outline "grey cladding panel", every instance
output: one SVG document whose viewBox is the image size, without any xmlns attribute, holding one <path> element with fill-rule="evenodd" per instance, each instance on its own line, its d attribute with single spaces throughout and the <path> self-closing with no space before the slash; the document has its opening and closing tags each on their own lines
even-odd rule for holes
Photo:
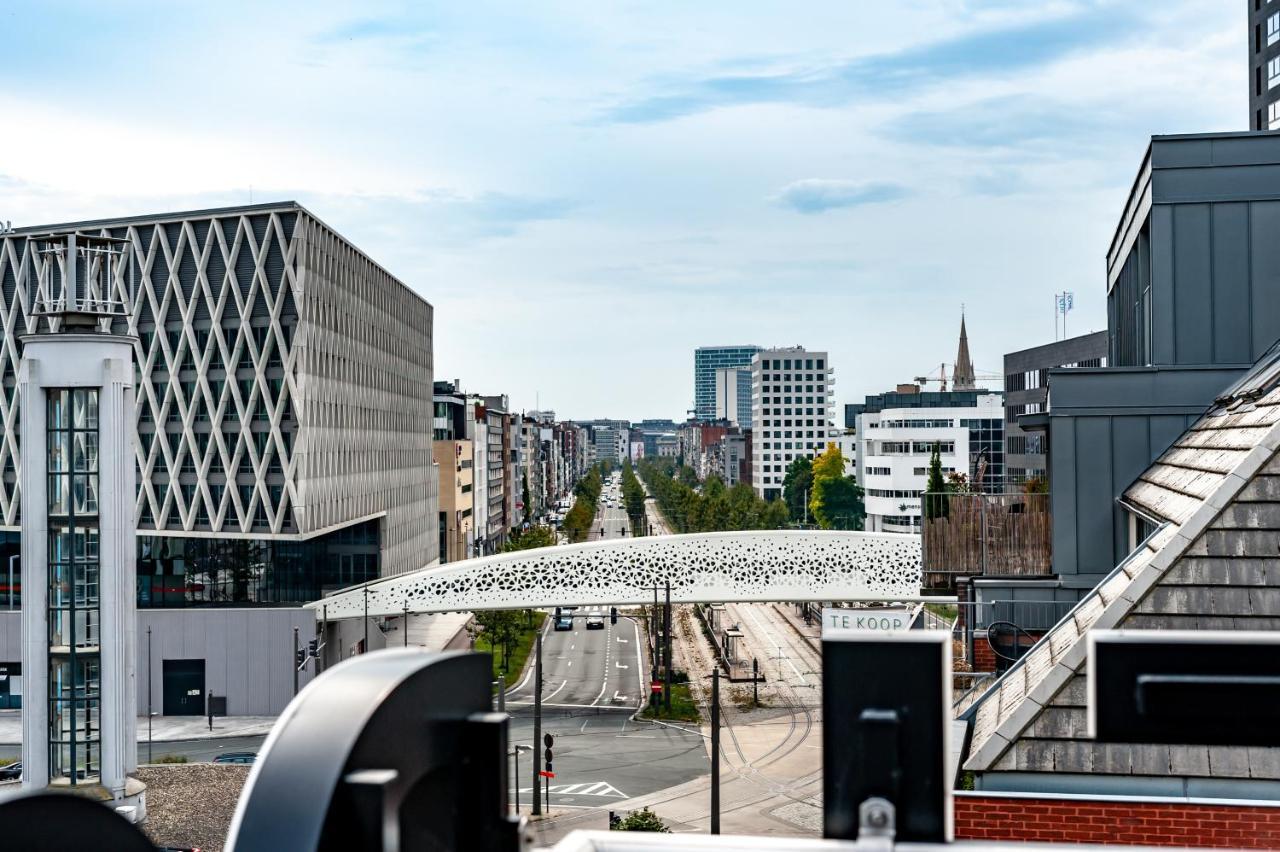
<svg viewBox="0 0 1280 852">
<path fill-rule="evenodd" d="M 1251 344 L 1252 331 L 1248 312 L 1240 309 L 1242 305 L 1249 305 L 1249 272 L 1248 207 L 1244 204 L 1218 204 L 1213 206 L 1212 221 L 1212 239 L 1213 255 L 1212 284 L 1214 300 L 1213 313 L 1213 360 L 1218 363 L 1245 363 L 1254 360 Z"/>
<path fill-rule="evenodd" d="M 1076 422 L 1074 418 L 1050 418 L 1050 443 L 1054 451 L 1052 457 L 1052 486 L 1050 490 L 1051 511 L 1054 519 L 1052 560 L 1055 573 L 1078 573 L 1075 530 L 1077 518 L 1076 487 L 1078 477 L 1076 473 Z"/>
<path fill-rule="evenodd" d="M 1213 317 L 1211 265 L 1210 206 L 1201 204 L 1186 204 L 1173 207 L 1173 233 L 1174 343 L 1177 363 L 1195 364 L 1211 362 Z"/>
<path fill-rule="evenodd" d="M 1151 339 L 1150 344 L 1151 364 L 1179 364 L 1173 342 L 1175 315 L 1173 272 L 1174 254 L 1173 250 L 1174 228 L 1172 207 L 1158 206 L 1152 209 L 1150 217 L 1151 227 Z"/>
<path fill-rule="evenodd" d="M 1147 469 L 1153 455 L 1148 426 L 1144 418 L 1130 417 L 1117 417 L 1110 421 L 1112 433 L 1111 459 L 1114 493 L 1121 493 Z M 1113 503 L 1112 555 L 1119 554 L 1121 559 L 1128 550 L 1128 530 L 1123 510 Z M 1113 557 L 1113 564 L 1120 560 Z"/>
<path fill-rule="evenodd" d="M 1120 492 L 1115 488 L 1112 466 L 1112 451 L 1111 418 L 1089 417 L 1077 419 L 1076 465 L 1078 473 L 1077 502 L 1077 533 L 1079 540 L 1078 573 L 1103 573 L 1116 563 L 1113 557 L 1114 496 Z"/>
<path fill-rule="evenodd" d="M 1280 202 L 1259 202 L 1250 205 L 1252 324 L 1252 356 L 1258 357 L 1280 338 Z"/>
</svg>

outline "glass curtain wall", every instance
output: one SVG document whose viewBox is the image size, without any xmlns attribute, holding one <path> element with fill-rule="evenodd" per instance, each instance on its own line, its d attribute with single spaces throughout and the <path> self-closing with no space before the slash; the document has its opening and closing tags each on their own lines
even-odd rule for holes
<svg viewBox="0 0 1280 852">
<path fill-rule="evenodd" d="M 49 703 L 50 780 L 67 779 L 71 785 L 96 780 L 100 773 L 99 524 L 98 489 L 98 393 L 97 389 L 47 390 L 47 446 Z"/>
</svg>

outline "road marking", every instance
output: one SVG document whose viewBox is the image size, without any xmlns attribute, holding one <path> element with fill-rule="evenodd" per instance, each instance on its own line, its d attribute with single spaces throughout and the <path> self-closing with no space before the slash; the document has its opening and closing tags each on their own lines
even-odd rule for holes
<svg viewBox="0 0 1280 852">
<path fill-rule="evenodd" d="M 566 667 L 571 667 L 573 663 L 573 661 L 571 660 L 569 660 L 566 665 Z"/>
<path fill-rule="evenodd" d="M 657 737 L 652 735 L 630 734 L 617 734 L 614 738 L 648 738 L 652 739 Z"/>
<path fill-rule="evenodd" d="M 617 701 L 624 701 L 624 702 L 628 700 L 626 696 L 620 695 L 619 691 L 615 691 L 612 700 Z"/>
<path fill-rule="evenodd" d="M 571 644 L 571 650 L 574 650 L 576 646 L 573 644 Z"/>
<path fill-rule="evenodd" d="M 621 669 L 628 669 L 629 667 L 628 666 L 623 664 L 621 661 L 617 661 L 616 664 L 616 668 Z"/>
<path fill-rule="evenodd" d="M 629 641 L 628 640 L 620 636 L 616 638 L 619 643 L 626 643 Z"/>
<path fill-rule="evenodd" d="M 585 719 L 580 729 L 580 733 L 585 733 L 586 728 L 590 721 L 590 719 Z"/>
<path fill-rule="evenodd" d="M 563 689 L 567 684 L 567 679 L 562 682 L 562 684 L 549 694 L 544 696 L 543 699 L 544 701 L 549 699 Z"/>
</svg>

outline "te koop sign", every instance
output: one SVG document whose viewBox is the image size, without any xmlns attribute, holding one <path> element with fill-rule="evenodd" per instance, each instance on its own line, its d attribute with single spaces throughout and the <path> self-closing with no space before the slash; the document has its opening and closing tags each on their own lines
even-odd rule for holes
<svg viewBox="0 0 1280 852">
<path fill-rule="evenodd" d="M 847 633 L 864 633 L 868 632 L 883 633 L 907 630 L 912 620 L 912 611 L 905 608 L 851 609 L 833 608 L 823 608 L 822 613 L 822 633 L 824 638 Z"/>
</svg>

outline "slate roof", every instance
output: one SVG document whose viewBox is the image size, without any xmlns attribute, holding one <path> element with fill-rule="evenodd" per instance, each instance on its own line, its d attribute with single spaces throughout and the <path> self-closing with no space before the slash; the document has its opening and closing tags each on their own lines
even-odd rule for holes
<svg viewBox="0 0 1280 852">
<path fill-rule="evenodd" d="M 978 700 L 973 718 L 973 735 L 964 768 L 971 771 L 1084 772 L 1096 774 L 1280 779 L 1280 749 L 1096 743 L 1086 737 L 1085 634 L 1090 629 L 1280 629 L 1280 461 L 1275 458 L 1280 442 L 1280 349 L 1277 345 L 1128 488 L 1123 503 L 1159 524 L 1155 532 Z"/>
</svg>

